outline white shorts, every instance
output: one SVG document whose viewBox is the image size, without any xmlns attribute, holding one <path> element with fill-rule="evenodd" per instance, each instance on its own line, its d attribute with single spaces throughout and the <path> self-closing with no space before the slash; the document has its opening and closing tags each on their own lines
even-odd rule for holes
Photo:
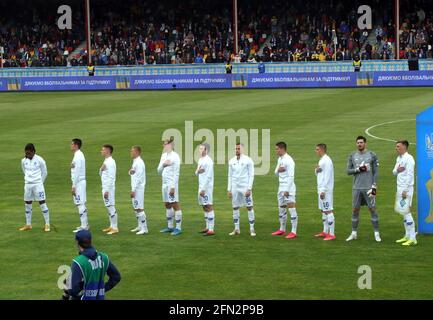
<svg viewBox="0 0 433 320">
<path fill-rule="evenodd" d="M 198 192 L 198 204 L 202 206 L 208 205 L 212 205 L 213 203 L 213 189 L 209 189 L 211 190 L 205 190 L 205 194 L 203 198 L 200 194 L 200 189 Z"/>
<path fill-rule="evenodd" d="M 288 197 L 284 196 L 284 192 L 286 191 L 279 191 L 277 195 L 278 201 L 278 205 L 279 207 L 288 205 L 290 203 L 296 203 L 296 195 L 294 194 L 290 194 L 290 192 Z"/>
<path fill-rule="evenodd" d="M 104 203 L 106 207 L 113 206 L 115 205 L 115 189 L 113 188 L 114 189 L 107 190 L 109 194 L 108 195 L 108 199 L 105 199 L 104 194 L 106 192 L 102 191 L 102 196 Z"/>
<path fill-rule="evenodd" d="M 323 199 L 320 198 L 320 194 L 318 194 L 318 206 L 319 210 L 324 211 L 333 211 L 333 193 L 331 192 L 325 192 L 325 198 Z"/>
<path fill-rule="evenodd" d="M 179 186 L 175 186 L 175 191 L 173 196 L 170 195 L 170 189 L 172 189 L 168 186 L 163 186 L 162 189 L 162 199 L 164 203 L 172 203 L 179 202 L 178 187 Z"/>
<path fill-rule="evenodd" d="M 73 195 L 73 201 L 76 206 L 81 205 L 86 203 L 86 181 L 84 180 L 79 182 L 78 182 L 75 187 L 76 190 L 75 195 L 74 197 Z"/>
<path fill-rule="evenodd" d="M 233 208 L 242 207 L 252 207 L 253 205 L 253 196 L 251 192 L 251 195 L 248 197 L 246 197 L 245 194 L 246 191 L 241 191 L 237 190 L 232 192 L 232 206 Z"/>
<path fill-rule="evenodd" d="M 135 193 L 135 197 L 131 199 L 134 210 L 143 209 L 144 209 L 144 189 L 138 189 Z"/>
<path fill-rule="evenodd" d="M 413 188 L 407 193 L 407 197 L 403 200 L 402 195 L 403 190 L 397 190 L 395 198 L 395 204 L 394 208 L 395 212 L 400 214 L 403 215 L 410 213 L 410 209 L 412 205 L 413 193 Z"/>
<path fill-rule="evenodd" d="M 25 184 L 24 187 L 24 201 L 44 201 L 46 200 L 46 196 L 44 186 L 41 182 L 40 184 Z"/>
</svg>

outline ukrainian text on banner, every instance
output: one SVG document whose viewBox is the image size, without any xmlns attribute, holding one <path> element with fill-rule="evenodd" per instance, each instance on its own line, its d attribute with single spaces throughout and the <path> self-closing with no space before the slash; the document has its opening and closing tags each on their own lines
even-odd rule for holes
<svg viewBox="0 0 433 320">
<path fill-rule="evenodd" d="M 131 84 L 130 89 L 141 90 L 173 89 L 213 89 L 232 88 L 232 79 L 231 75 L 221 74 L 214 75 L 181 75 L 137 76 L 131 76 L 130 79 Z"/>
<path fill-rule="evenodd" d="M 429 86 L 433 86 L 433 71 L 403 71 L 399 72 L 377 72 L 373 74 L 373 85 L 376 86 Z"/>
<path fill-rule="evenodd" d="M 3 78 L 7 83 L 6 90 L 11 91 L 58 91 L 81 90 L 115 90 L 117 81 L 116 80 L 117 77 L 85 77 L 80 76 L 76 77 L 33 77 L 11 78 Z"/>
<path fill-rule="evenodd" d="M 34 78 L 23 78 L 21 82 L 21 91 L 34 90 L 112 90 L 116 89 L 116 77 L 36 77 Z"/>
<path fill-rule="evenodd" d="M 238 74 L 186 75 L 152 75 L 98 76 L 91 77 L 87 76 L 29 77 L 18 77 L 0 78 L 0 91 L 66 91 L 83 90 L 87 91 L 98 90 L 133 90 L 188 89 L 217 89 L 240 88 L 308 88 L 335 87 L 386 86 L 433 86 L 433 71 L 403 71 L 399 72 L 357 72 L 295 73 Z"/>
<path fill-rule="evenodd" d="M 294 87 L 298 88 L 307 87 L 353 87 L 357 85 L 357 74 L 348 72 L 346 73 L 307 73 L 303 74 L 297 73 L 289 73 L 259 74 L 256 75 L 252 74 L 247 75 L 247 87 L 252 88 L 289 88 Z"/>
<path fill-rule="evenodd" d="M 430 108 L 418 114 L 416 119 L 417 153 L 417 188 L 418 222 L 418 231 L 421 233 L 433 233 L 433 107 Z"/>
</svg>

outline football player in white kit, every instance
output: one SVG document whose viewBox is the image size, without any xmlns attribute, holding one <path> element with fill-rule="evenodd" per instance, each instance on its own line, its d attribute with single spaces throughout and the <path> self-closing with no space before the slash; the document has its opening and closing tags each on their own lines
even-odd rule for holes
<svg viewBox="0 0 433 320">
<path fill-rule="evenodd" d="M 23 231 L 27 231 L 32 229 L 32 205 L 33 201 L 38 201 L 45 221 L 44 231 L 49 233 L 50 229 L 49 210 L 46 203 L 46 197 L 44 185 L 47 175 L 47 170 L 46 163 L 43 158 L 37 155 L 33 144 L 30 143 L 25 146 L 25 158 L 22 159 L 21 163 L 25 181 L 24 190 L 25 214 L 26 220 L 26 224 L 18 230 Z"/>
<path fill-rule="evenodd" d="M 171 139 L 164 140 L 163 145 L 163 151 L 157 170 L 162 177 L 162 198 L 166 209 L 167 227 L 159 231 L 162 233 L 169 233 L 174 236 L 179 236 L 182 232 L 181 226 L 182 222 L 182 213 L 179 202 L 179 190 L 178 186 L 180 171 L 180 167 L 181 161 L 179 155 L 174 150 L 174 141 L 172 137 Z M 174 218 L 176 222 L 176 227 L 174 227 Z"/>
<path fill-rule="evenodd" d="M 74 138 L 71 143 L 71 150 L 74 154 L 73 159 L 71 163 L 71 176 L 72 186 L 71 191 L 74 205 L 76 206 L 79 214 L 80 220 L 80 226 L 76 228 L 73 232 L 75 233 L 81 230 L 89 230 L 87 211 L 86 204 L 86 171 L 85 158 L 83 152 L 81 151 L 82 143 L 82 139 Z"/>
<path fill-rule="evenodd" d="M 335 240 L 335 219 L 333 209 L 333 199 L 334 177 L 334 170 L 333 163 L 330 157 L 326 154 L 327 150 L 326 144 L 322 143 L 316 145 L 315 152 L 320 159 L 317 166 L 315 168 L 315 172 L 317 179 L 318 205 L 322 215 L 323 229 L 321 233 L 315 235 L 315 237 L 322 238 L 326 241 Z"/>
<path fill-rule="evenodd" d="M 119 232 L 118 225 L 118 217 L 117 212 L 115 208 L 115 192 L 116 170 L 116 161 L 112 158 L 113 146 L 108 144 L 103 145 L 101 150 L 101 154 L 105 159 L 99 171 L 101 177 L 102 189 L 102 194 L 104 203 L 108 211 L 110 223 L 109 227 L 101 230 L 109 235 L 115 234 Z"/>
<path fill-rule="evenodd" d="M 214 164 L 212 160 L 208 154 L 210 150 L 210 145 L 206 143 L 202 143 L 199 148 L 200 157 L 198 161 L 198 165 L 195 174 L 198 178 L 199 182 L 198 195 L 198 203 L 203 207 L 205 219 L 206 228 L 200 232 L 205 236 L 211 236 L 215 234 L 214 230 L 214 226 L 215 216 L 213 208 L 213 196 L 214 174 Z"/>
<path fill-rule="evenodd" d="M 248 211 L 248 218 L 250 226 L 250 235 L 254 237 L 256 233 L 254 228 L 255 216 L 253 208 L 253 201 L 252 192 L 254 177 L 254 164 L 251 158 L 244 154 L 244 148 L 243 144 L 238 143 L 235 150 L 236 154 L 229 162 L 228 177 L 228 184 L 227 191 L 228 197 L 232 199 L 233 214 L 234 230 L 229 235 L 231 236 L 240 234 L 240 216 L 239 207 L 246 207 Z"/>
<path fill-rule="evenodd" d="M 295 171 L 295 163 L 292 157 L 287 154 L 287 144 L 284 142 L 278 142 L 275 147 L 276 153 L 279 157 L 275 171 L 275 175 L 279 177 L 279 186 L 277 195 L 279 210 L 279 215 L 280 229 L 272 233 L 273 236 L 277 236 L 284 235 L 286 231 L 287 215 L 287 210 L 290 214 L 291 218 L 291 232 L 284 238 L 289 239 L 293 239 L 297 237 L 297 231 L 298 217 L 296 209 L 296 186 L 294 181 Z"/>
<path fill-rule="evenodd" d="M 144 162 L 141 157 L 141 151 L 142 151 L 140 146 L 133 146 L 130 151 L 131 157 L 133 160 L 132 166 L 128 172 L 131 178 L 131 187 L 130 196 L 132 200 L 132 204 L 137 220 L 138 226 L 135 228 L 130 231 L 134 232 L 138 235 L 148 234 L 148 230 L 145 211 L 144 210 L 144 195 L 146 180 L 145 166 Z"/>
<path fill-rule="evenodd" d="M 396 241 L 396 243 L 400 243 L 404 246 L 412 246 L 417 244 L 415 226 L 415 222 L 411 213 L 412 200 L 414 193 L 414 186 L 415 164 L 414 158 L 408 152 L 409 142 L 406 140 L 401 140 L 396 143 L 396 151 L 398 155 L 395 166 L 392 173 L 397 177 L 397 189 L 395 203 L 395 211 L 404 217 L 405 236 L 402 238 Z"/>
</svg>

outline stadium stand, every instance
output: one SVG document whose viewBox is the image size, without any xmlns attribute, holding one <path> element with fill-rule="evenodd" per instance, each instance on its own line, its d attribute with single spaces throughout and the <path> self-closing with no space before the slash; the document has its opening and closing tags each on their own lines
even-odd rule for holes
<svg viewBox="0 0 433 320">
<path fill-rule="evenodd" d="M 98 66 L 155 64 L 212 63 L 222 63 L 228 60 L 236 62 L 279 62 L 351 60 L 355 54 L 360 54 L 363 60 L 394 59 L 394 49 L 395 43 L 392 1 L 385 2 L 379 1 L 354 1 L 350 2 L 330 0 L 302 1 L 275 1 L 270 6 L 263 0 L 239 0 L 239 52 L 236 56 L 233 51 L 232 6 L 231 0 L 214 1 L 210 0 L 193 0 L 185 2 L 161 1 L 156 4 L 148 0 L 102 1 L 92 0 L 92 63 Z M 55 23 L 57 18 L 55 10 L 50 10 L 60 1 L 50 0 L 46 1 L 34 0 L 39 4 L 30 10 L 20 10 L 26 1 L 16 0 L 16 6 L 7 6 L 6 2 L 0 2 L 0 45 L 5 48 L 4 67 L 28 67 L 81 66 L 87 64 L 82 3 L 76 1 L 73 8 L 73 30 L 59 30 Z M 432 58 L 433 33 L 432 10 L 424 0 L 401 0 L 400 58 L 416 57 L 420 59 Z M 357 26 L 357 6 L 370 3 L 374 10 L 374 30 L 359 30 Z M 339 43 L 334 47 L 333 39 L 336 35 Z"/>
</svg>

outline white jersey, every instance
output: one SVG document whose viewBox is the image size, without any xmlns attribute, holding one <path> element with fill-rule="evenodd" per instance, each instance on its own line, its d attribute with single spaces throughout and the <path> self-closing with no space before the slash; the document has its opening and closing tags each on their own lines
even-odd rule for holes
<svg viewBox="0 0 433 320">
<path fill-rule="evenodd" d="M 45 160 L 41 157 L 35 154 L 32 159 L 23 158 L 21 162 L 24 175 L 25 184 L 43 184 L 47 176 L 47 168 Z"/>
<path fill-rule="evenodd" d="M 81 150 L 77 150 L 74 154 L 74 156 L 71 165 L 71 176 L 72 186 L 75 187 L 79 182 L 87 180 L 86 179 L 86 173 L 85 158 L 83 153 Z"/>
<path fill-rule="evenodd" d="M 316 170 L 315 172 L 317 179 L 317 190 L 319 194 L 323 192 L 326 193 L 333 192 L 334 184 L 334 168 L 333 163 L 330 157 L 325 154 L 320 159 L 318 163 L 319 171 Z"/>
<path fill-rule="evenodd" d="M 235 156 L 229 161 L 228 180 L 228 186 L 227 188 L 228 192 L 244 191 L 248 190 L 252 190 L 254 178 L 254 164 L 251 158 L 247 156 L 242 154 L 239 159 Z"/>
<path fill-rule="evenodd" d="M 395 166 L 393 170 L 393 174 L 397 177 L 397 188 L 403 191 L 410 192 L 413 188 L 414 184 L 415 164 L 414 158 L 410 154 L 406 152 L 406 153 L 397 157 Z M 399 166 L 405 168 L 405 170 L 399 173 L 397 170 Z"/>
<path fill-rule="evenodd" d="M 278 158 L 277 165 L 275 171 L 275 175 L 279 176 L 279 192 L 288 192 L 292 195 L 296 194 L 296 186 L 294 181 L 295 173 L 295 163 L 292 157 L 286 153 Z M 284 167 L 286 171 L 282 172 L 278 172 L 278 167 Z"/>
<path fill-rule="evenodd" d="M 206 191 L 211 190 L 213 189 L 214 181 L 214 172 L 213 168 L 214 164 L 212 159 L 207 155 L 203 157 L 201 157 L 198 161 L 198 166 L 196 171 L 196 175 L 198 176 L 199 184 L 199 190 L 202 191 Z M 199 173 L 197 172 L 199 169 L 203 169 L 204 171 L 203 173 Z"/>
<path fill-rule="evenodd" d="M 104 170 L 100 169 L 99 173 L 101 177 L 102 187 L 103 192 L 109 192 L 107 191 L 112 190 L 115 188 L 116 175 L 116 163 L 114 159 L 110 156 L 104 160 L 103 164 Z"/>
<path fill-rule="evenodd" d="M 167 153 L 163 153 L 161 156 L 160 162 L 157 169 L 158 173 L 162 175 L 162 185 L 166 187 L 173 188 L 177 188 L 179 179 L 180 171 L 180 163 L 181 163 L 179 155 L 174 151 Z M 168 160 L 172 163 L 168 166 L 163 166 L 164 162 Z"/>
<path fill-rule="evenodd" d="M 141 157 L 139 156 L 133 160 L 132 166 L 129 172 L 129 173 L 131 177 L 131 191 L 135 192 L 140 189 L 144 189 L 146 182 L 145 164 Z"/>
</svg>

